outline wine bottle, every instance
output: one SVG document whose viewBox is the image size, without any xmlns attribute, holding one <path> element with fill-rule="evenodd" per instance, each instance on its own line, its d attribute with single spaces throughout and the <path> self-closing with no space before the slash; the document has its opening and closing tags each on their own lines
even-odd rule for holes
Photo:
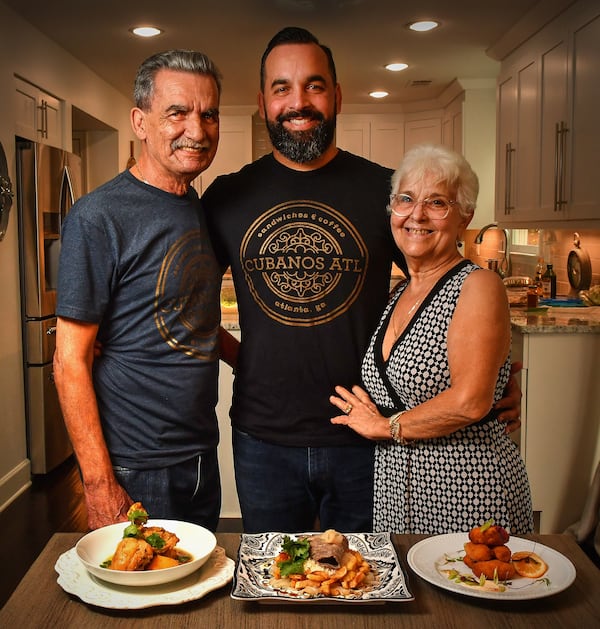
<svg viewBox="0 0 600 629">
<path fill-rule="evenodd" d="M 553 269 L 553 264 L 547 264 L 547 268 L 542 277 L 542 287 L 543 297 L 546 299 L 552 299 L 556 298 L 556 275 Z"/>
</svg>

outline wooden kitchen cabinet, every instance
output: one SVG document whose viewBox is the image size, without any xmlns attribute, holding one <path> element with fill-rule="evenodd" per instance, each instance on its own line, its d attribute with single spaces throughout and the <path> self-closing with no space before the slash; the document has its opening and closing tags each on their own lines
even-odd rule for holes
<svg viewBox="0 0 600 629">
<path fill-rule="evenodd" d="M 600 370 L 600 334 L 588 333 L 521 333 L 513 330 L 512 358 L 523 362 L 523 369 L 520 374 L 522 394 L 521 425 L 519 440 L 531 487 L 534 511 L 539 517 L 539 533 L 562 533 L 566 528 L 580 519 L 592 478 L 599 459 L 600 421 L 600 390 L 598 386 L 598 374 Z"/>
<path fill-rule="evenodd" d="M 220 115 L 219 143 L 218 150 L 214 159 L 210 166 L 191 183 L 200 196 L 214 180 L 218 176 L 238 171 L 245 165 L 253 160 L 253 125 L 252 116 L 248 115 Z"/>
<path fill-rule="evenodd" d="M 402 115 L 358 114 L 339 114 L 337 119 L 336 136 L 336 143 L 339 148 L 373 161 L 389 168 L 396 169 L 405 151 L 404 138 L 404 120 Z"/>
<path fill-rule="evenodd" d="M 385 116 L 376 118 L 370 122 L 370 159 L 375 162 L 393 169 L 397 168 L 407 148 L 405 138 L 405 132 L 403 122 L 395 117 L 390 117 Z"/>
<path fill-rule="evenodd" d="M 594 176 L 590 176 L 592 164 L 597 164 L 600 157 L 600 128 L 597 117 L 597 108 L 600 97 L 600 84 L 598 70 L 600 59 L 600 8 L 596 7 L 593 11 L 578 10 L 567 25 L 555 24 L 548 30 L 548 37 L 541 56 L 540 74 L 541 80 L 540 205 L 544 217 L 557 216 L 566 220 L 577 219 L 600 219 L 600 196 Z"/>
<path fill-rule="evenodd" d="M 445 146 L 457 152 L 462 153 L 463 149 L 463 99 L 456 98 L 445 108 L 441 123 L 441 143 Z"/>
<path fill-rule="evenodd" d="M 340 114 L 337 119 L 336 142 L 338 147 L 371 160 L 389 168 L 396 169 L 406 151 L 417 143 L 429 143 L 440 144 L 442 136 L 442 110 L 420 114 Z"/>
<path fill-rule="evenodd" d="M 567 209 L 569 219 L 593 219 L 600 220 L 600 196 L 597 178 L 594 174 L 600 161 L 600 125 L 598 119 L 598 105 L 600 101 L 600 8 L 596 2 L 594 10 L 581 15 L 573 32 L 571 44 L 573 48 L 572 73 L 572 95 L 569 114 L 572 130 L 568 144 L 570 154 L 567 158 L 567 176 L 571 186 L 567 193 L 568 202 Z"/>
<path fill-rule="evenodd" d="M 15 77 L 16 111 L 15 131 L 18 136 L 52 146 L 63 148 L 63 140 L 62 136 L 63 126 L 62 118 L 63 112 L 63 105 L 61 101 L 31 83 Z"/>
<path fill-rule="evenodd" d="M 600 197 L 593 173 L 595 166 L 600 160 L 600 126 L 597 120 L 597 104 L 600 98 L 598 67 L 600 63 L 600 7 L 594 2 L 582 0 L 574 5 L 503 60 L 497 88 L 496 220 L 504 225 L 526 223 L 530 226 L 574 220 L 600 220 Z"/>
<path fill-rule="evenodd" d="M 406 121 L 404 134 L 405 138 L 405 152 L 414 146 L 423 143 L 440 144 L 442 140 L 442 116 L 433 116 L 425 119 L 409 120 Z"/>
<path fill-rule="evenodd" d="M 537 144 L 538 140 L 536 129 L 537 103 L 536 93 L 537 75 L 537 65 L 534 59 L 524 58 L 504 71 L 498 81 L 497 145 L 496 164 L 496 220 L 499 222 L 507 218 L 526 222 L 536 218 L 536 185 L 535 181 Z"/>
</svg>

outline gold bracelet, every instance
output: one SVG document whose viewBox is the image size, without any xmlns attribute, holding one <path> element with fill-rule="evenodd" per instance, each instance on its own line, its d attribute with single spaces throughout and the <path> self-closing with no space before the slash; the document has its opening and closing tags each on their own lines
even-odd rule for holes
<svg viewBox="0 0 600 629">
<path fill-rule="evenodd" d="M 389 417 L 390 433 L 392 439 L 396 442 L 403 446 L 408 445 L 409 442 L 402 436 L 402 427 L 400 423 L 400 419 L 403 414 L 408 411 L 404 410 L 393 415 Z"/>
</svg>

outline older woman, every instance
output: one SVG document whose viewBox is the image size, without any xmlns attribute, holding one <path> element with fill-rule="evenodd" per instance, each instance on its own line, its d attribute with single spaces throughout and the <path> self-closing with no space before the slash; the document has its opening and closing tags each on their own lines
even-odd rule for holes
<svg viewBox="0 0 600 629">
<path fill-rule="evenodd" d="M 443 147 L 424 145 L 409 150 L 393 177 L 389 209 L 394 240 L 408 262 L 409 279 L 396 288 L 372 338 L 362 365 L 362 378 L 367 391 L 356 385 L 351 391 L 339 386 L 330 401 L 346 414 L 331 418 L 333 424 L 344 424 L 366 437 L 377 441 L 375 464 L 374 531 L 435 534 L 464 531 L 491 518 L 514 534 L 530 533 L 533 525 L 530 490 L 524 464 L 515 445 L 495 416 L 492 406 L 501 396 L 510 374 L 510 320 L 506 293 L 499 276 L 464 259 L 456 248 L 473 216 L 478 190 L 478 178 L 463 157 Z"/>
</svg>

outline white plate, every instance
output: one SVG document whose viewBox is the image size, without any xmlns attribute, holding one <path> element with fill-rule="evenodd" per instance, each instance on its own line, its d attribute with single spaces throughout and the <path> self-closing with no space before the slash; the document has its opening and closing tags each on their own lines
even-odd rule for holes
<svg viewBox="0 0 600 629">
<path fill-rule="evenodd" d="M 269 569 L 281 549 L 285 533 L 264 533 L 260 534 L 242 534 L 237 569 L 235 573 L 231 597 L 238 600 L 256 600 L 260 602 L 281 603 L 288 602 L 354 604 L 358 603 L 367 604 L 406 601 L 410 601 L 414 598 L 408 589 L 406 577 L 402 571 L 389 533 L 346 534 L 350 548 L 359 551 L 379 577 L 379 582 L 372 590 L 363 592 L 357 598 L 337 597 L 312 597 L 300 596 L 287 592 L 276 590 L 269 585 L 270 574 Z M 294 538 L 308 533 L 289 535 Z"/>
<path fill-rule="evenodd" d="M 485 591 L 476 587 L 465 585 L 449 579 L 445 571 L 453 569 L 472 576 L 471 570 L 460 560 L 464 555 L 464 543 L 468 541 L 468 533 L 456 533 L 436 536 L 422 540 L 410 548 L 407 555 L 408 564 L 419 576 L 432 584 L 447 590 L 474 597 L 504 600 L 524 600 L 551 596 L 569 587 L 575 579 L 576 571 L 571 561 L 555 550 L 534 541 L 511 536 L 507 544 L 512 552 L 531 551 L 539 555 L 548 565 L 548 569 L 541 579 L 518 577 L 509 582 L 504 592 Z"/>
<path fill-rule="evenodd" d="M 208 559 L 216 546 L 216 539 L 214 534 L 206 528 L 190 522 L 157 519 L 148 521 L 145 526 L 162 528 L 176 536 L 178 540 L 177 547 L 192 555 L 192 560 L 170 568 L 155 570 L 129 571 L 109 569 L 100 565 L 115 554 L 116 549 L 123 537 L 127 524 L 122 522 L 102 527 L 89 532 L 78 541 L 75 547 L 77 555 L 89 572 L 105 581 L 124 586 L 133 586 L 146 587 L 176 581 L 196 572 Z"/>
<path fill-rule="evenodd" d="M 217 546 L 208 560 L 199 570 L 180 580 L 164 584 L 144 587 L 129 587 L 112 584 L 95 577 L 88 572 L 79 559 L 74 548 L 62 554 L 54 566 L 59 575 L 57 583 L 67 592 L 80 598 L 83 602 L 110 609 L 137 609 L 165 605 L 176 605 L 201 598 L 208 593 L 225 585 L 232 579 L 235 566 L 234 561 L 226 556 L 224 549 Z"/>
</svg>

